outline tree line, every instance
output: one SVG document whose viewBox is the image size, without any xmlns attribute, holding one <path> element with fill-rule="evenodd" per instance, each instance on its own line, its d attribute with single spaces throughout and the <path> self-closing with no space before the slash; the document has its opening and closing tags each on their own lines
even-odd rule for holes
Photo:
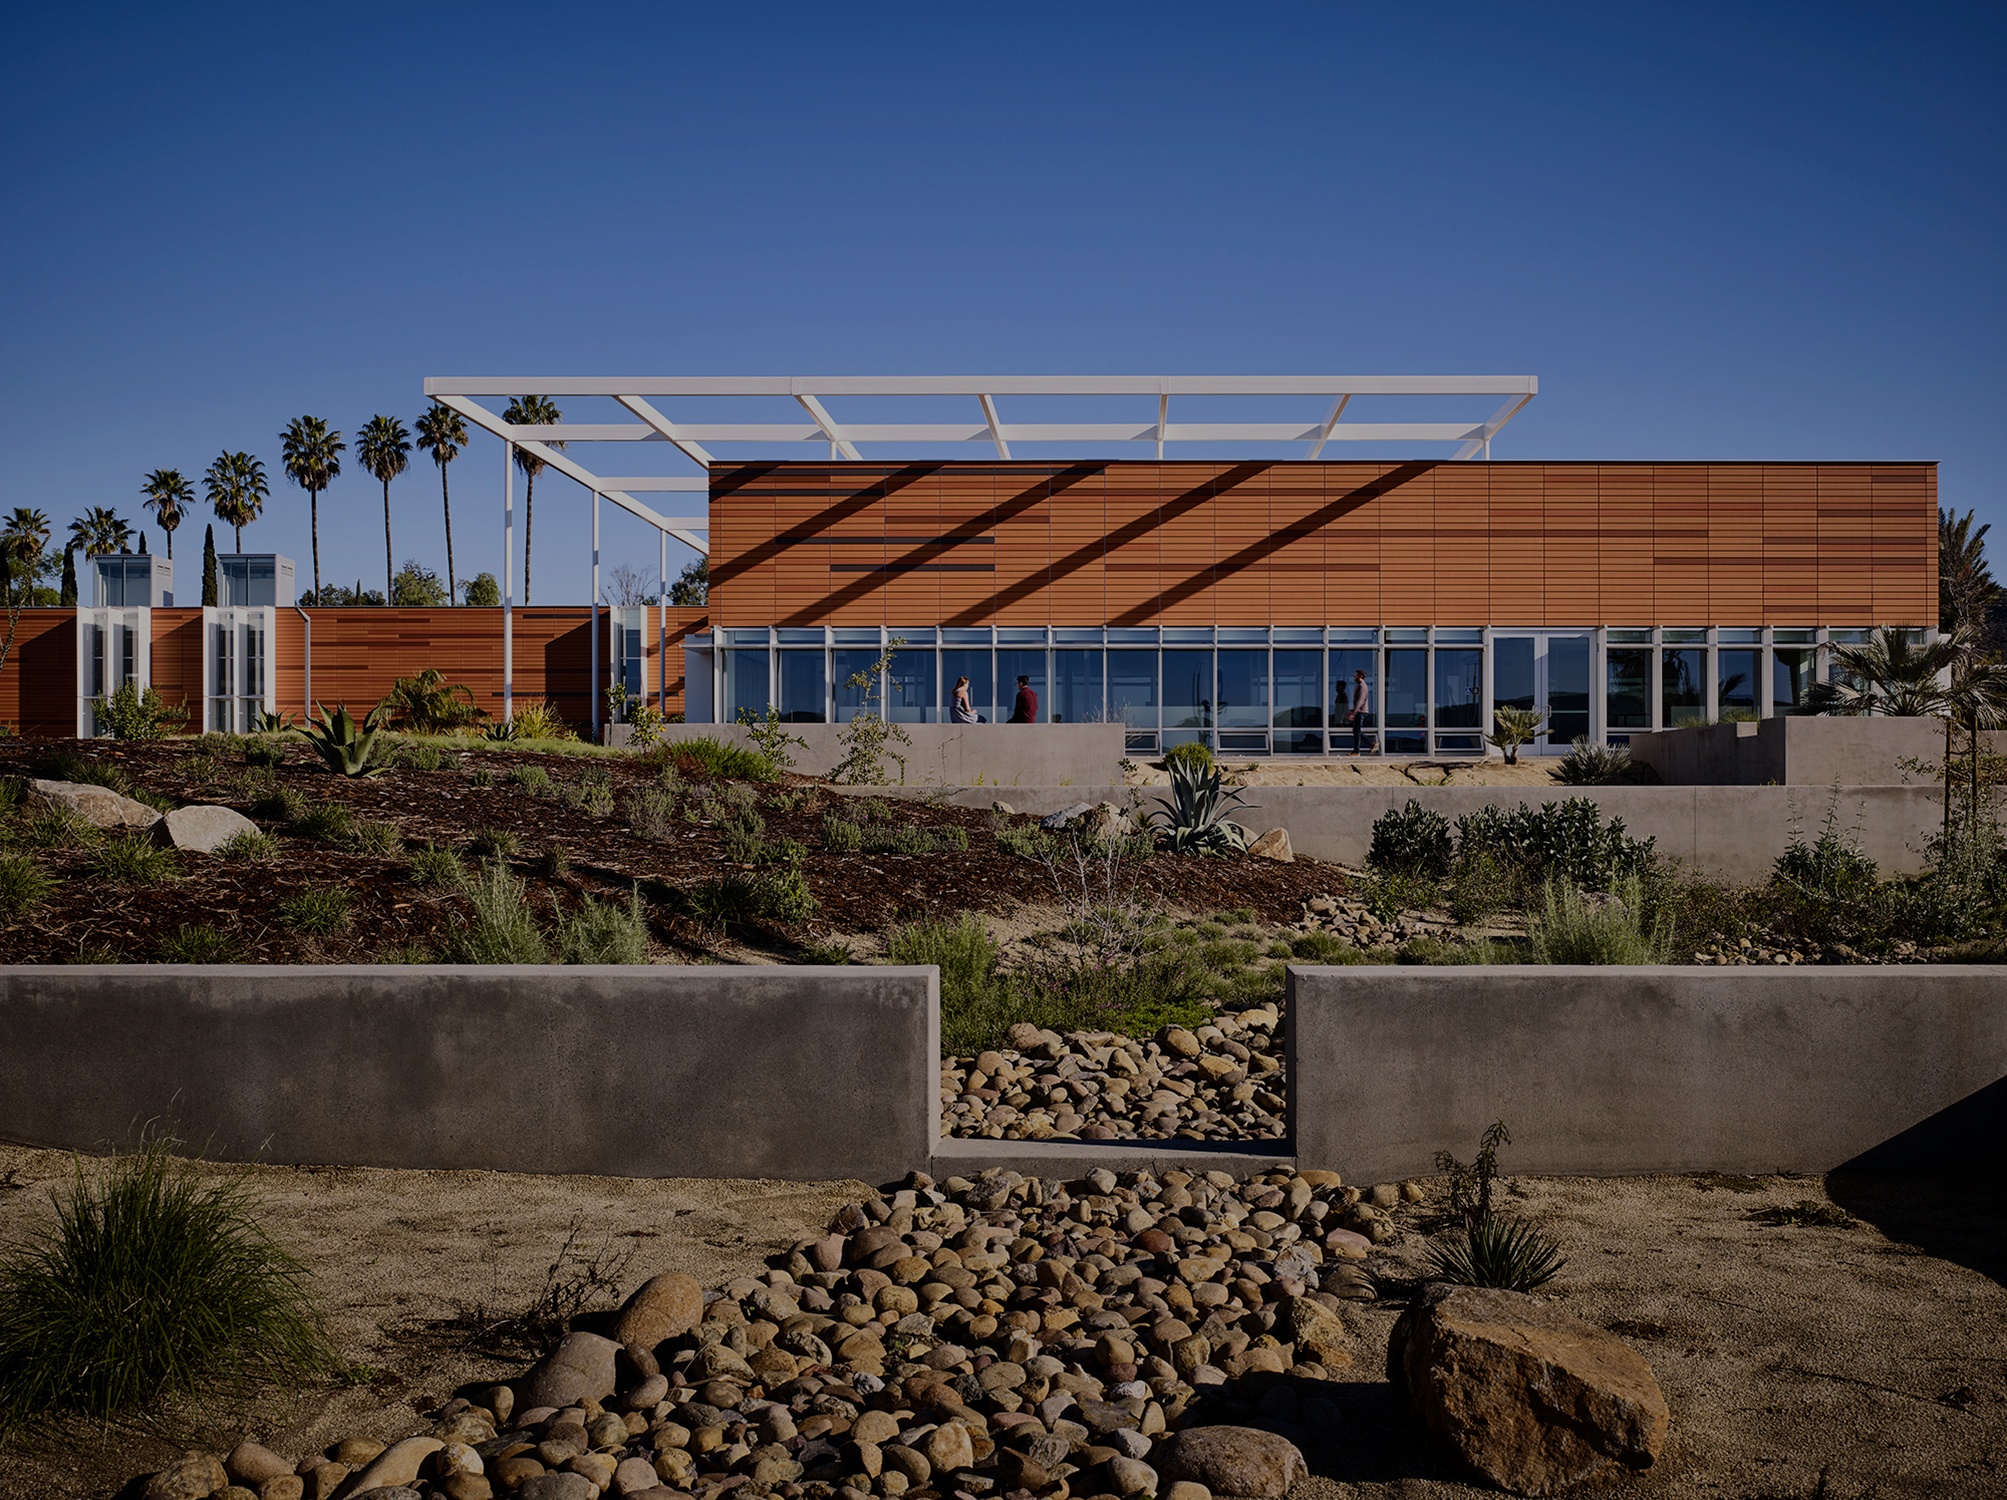
<svg viewBox="0 0 2007 1500">
<path fill-rule="evenodd" d="M 352 587 L 322 583 L 318 535 L 318 499 L 342 472 L 345 436 L 320 417 L 304 415 L 290 421 L 280 435 L 282 473 L 309 498 L 313 587 L 299 601 L 308 605 L 367 604 L 496 606 L 502 601 L 494 575 L 484 572 L 462 584 L 455 575 L 448 468 L 469 443 L 465 420 L 452 409 L 435 404 L 415 421 L 415 433 L 395 416 L 376 414 L 358 432 L 353 456 L 382 487 L 385 549 L 385 591 L 365 590 L 359 578 Z M 0 584 L 8 604 L 77 604 L 76 558 L 129 551 L 135 530 L 113 507 L 93 506 L 73 522 L 60 554 L 50 553 L 51 524 L 44 511 L 17 506 L 0 525 Z M 399 570 L 394 564 L 390 483 L 409 468 L 414 445 L 434 460 L 441 479 L 446 579 L 412 559 Z M 236 551 L 243 551 L 243 530 L 258 521 L 271 494 L 264 462 L 247 452 L 224 450 L 201 476 L 203 495 L 218 521 L 234 530 Z M 141 504 L 165 531 L 167 558 L 172 561 L 175 534 L 196 505 L 196 488 L 179 469 L 149 471 L 140 485 Z M 545 460 L 518 445 L 514 462 L 525 475 L 523 604 L 531 602 L 534 484 Z M 555 425 L 563 420 L 557 405 L 541 395 L 513 398 L 503 418 L 516 425 Z M 670 588 L 672 603 L 703 604 L 707 593 L 707 568 L 699 557 Z M 204 604 L 215 603 L 212 526 L 206 534 Z M 148 551 L 142 531 L 138 550 Z"/>
</svg>

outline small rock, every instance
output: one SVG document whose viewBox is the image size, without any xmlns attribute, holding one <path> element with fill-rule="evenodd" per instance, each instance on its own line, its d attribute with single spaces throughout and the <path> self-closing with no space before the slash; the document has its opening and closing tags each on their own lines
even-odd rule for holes
<svg viewBox="0 0 2007 1500">
<path fill-rule="evenodd" d="M 514 1492 L 518 1500 L 597 1500 L 600 1488 L 580 1473 L 561 1472 L 543 1474 L 527 1480 Z"/>
<path fill-rule="evenodd" d="M 1670 1418 L 1665 1399 L 1647 1360 L 1616 1337 L 1533 1296 L 1506 1291 L 1439 1285 L 1431 1288 L 1399 1318 L 1389 1339 L 1388 1372 L 1428 1431 L 1490 1482 L 1524 1495 L 1550 1495 L 1618 1467 L 1635 1470 L 1651 1466 L 1663 1446 Z"/>
<path fill-rule="evenodd" d="M 253 1488 L 268 1478 L 295 1475 L 295 1466 L 272 1451 L 254 1442 L 244 1441 L 232 1450 L 223 1460 L 225 1469 L 233 1481 Z"/>
<path fill-rule="evenodd" d="M 577 1332 L 566 1335 L 552 1352 L 539 1362 L 521 1382 L 521 1399 L 526 1407 L 566 1407 L 585 1399 L 602 1400 L 614 1393 L 617 1378 L 616 1361 L 621 1342 L 588 1333 Z"/>
<path fill-rule="evenodd" d="M 1146 1463 L 1134 1458 L 1123 1456 L 1108 1460 L 1104 1469 L 1114 1493 L 1120 1496 L 1155 1495 L 1159 1488 L 1159 1477 L 1156 1470 Z"/>
<path fill-rule="evenodd" d="M 196 803 L 162 815 L 152 827 L 156 841 L 171 847 L 202 853 L 213 853 L 234 838 L 247 833 L 256 834 L 259 830 L 254 822 L 229 807 Z"/>
<path fill-rule="evenodd" d="M 24 804 L 29 812 L 65 809 L 98 828 L 149 828 L 162 816 L 154 809 L 103 786 L 36 779 L 30 779 Z"/>
<path fill-rule="evenodd" d="M 1211 1491 L 1203 1484 L 1187 1480 L 1173 1483 L 1165 1494 L 1162 1500 L 1213 1500 Z"/>
<path fill-rule="evenodd" d="M 439 1490 L 446 1500 L 493 1500 L 494 1492 L 491 1481 L 482 1475 L 462 1474 L 452 1475 L 440 1483 Z"/>
<path fill-rule="evenodd" d="M 224 1466 L 214 1455 L 191 1450 L 184 1457 L 153 1475 L 142 1492 L 143 1500 L 205 1500 L 230 1482 Z"/>
<path fill-rule="evenodd" d="M 427 1436 L 405 1438 L 388 1448 L 356 1476 L 352 1493 L 359 1495 L 377 1488 L 390 1488 L 412 1485 L 419 1477 L 421 1467 L 430 1455 L 443 1449 L 446 1445 L 438 1439 Z"/>
<path fill-rule="evenodd" d="M 1281 1500 L 1295 1480 L 1307 1476 L 1307 1464 L 1296 1446 L 1277 1434 L 1247 1427 L 1217 1426 L 1185 1429 L 1162 1446 L 1161 1472 L 1170 1479 L 1194 1481 L 1216 1494 L 1250 1497 L 1254 1500 Z"/>
<path fill-rule="evenodd" d="M 703 1292 L 695 1278 L 681 1271 L 669 1271 L 653 1277 L 634 1292 L 621 1309 L 609 1331 L 613 1342 L 652 1350 L 666 1340 L 680 1336 L 698 1325 L 704 1313 Z"/>
<path fill-rule="evenodd" d="M 1247 851 L 1249 855 L 1286 863 L 1293 862 L 1294 858 L 1290 837 L 1286 829 L 1278 827 L 1264 833 L 1249 845 Z"/>
</svg>

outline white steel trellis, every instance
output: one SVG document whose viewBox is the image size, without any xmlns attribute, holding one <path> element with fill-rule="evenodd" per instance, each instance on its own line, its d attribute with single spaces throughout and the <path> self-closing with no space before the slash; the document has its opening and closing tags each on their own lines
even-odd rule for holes
<svg viewBox="0 0 2007 1500">
<path fill-rule="evenodd" d="M 1538 392 L 1536 376 L 1247 376 L 587 377 L 427 377 L 424 394 L 508 444 L 507 465 L 518 446 L 595 495 L 593 640 L 596 648 L 598 595 L 597 497 L 603 497 L 659 530 L 666 590 L 666 539 L 672 537 L 707 556 L 708 516 L 666 517 L 636 495 L 708 492 L 715 447 L 826 443 L 829 459 L 855 461 L 899 456 L 859 450 L 980 442 L 1010 460 L 1013 445 L 1149 444 L 1160 461 L 1171 444 L 1304 445 L 1289 457 L 1314 461 L 1334 442 L 1455 444 L 1454 461 L 1489 456 L 1490 441 Z M 1173 397 L 1322 397 L 1332 403 L 1321 420 L 1171 422 Z M 1156 396 L 1155 420 L 1013 422 L 1001 411 L 1000 398 L 1091 398 Z M 1500 398 L 1492 415 L 1479 421 L 1345 422 L 1346 408 L 1358 396 Z M 661 442 L 702 472 L 608 477 L 550 446 L 554 444 Z M 612 399 L 638 420 L 612 423 L 511 424 L 479 400 L 527 395 Z M 978 409 L 967 422 L 845 422 L 830 411 L 824 399 L 972 397 Z M 798 409 L 791 421 L 681 421 L 662 409 L 670 399 L 777 398 Z M 504 714 L 512 715 L 513 561 L 504 560 Z M 513 485 L 505 478 L 505 550 L 513 558 Z"/>
</svg>

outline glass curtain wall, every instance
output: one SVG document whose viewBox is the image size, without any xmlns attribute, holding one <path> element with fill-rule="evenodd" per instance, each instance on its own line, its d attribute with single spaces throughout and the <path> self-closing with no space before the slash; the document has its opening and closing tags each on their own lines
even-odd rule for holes
<svg viewBox="0 0 2007 1500">
<path fill-rule="evenodd" d="M 1103 671 L 1103 653 L 1099 650 L 1059 649 L 1054 652 L 1053 671 L 1053 690 L 1050 719 L 1054 723 L 1085 723 L 1098 721 L 1105 717 L 1102 677 Z"/>
<path fill-rule="evenodd" d="M 1221 750 L 1242 752 L 1265 752 L 1268 744 L 1269 700 L 1269 654 L 1265 647 L 1259 650 L 1222 650 L 1217 653 L 1217 717 Z"/>
<path fill-rule="evenodd" d="M 1272 749 L 1275 754 L 1320 754 L 1324 751 L 1323 654 L 1320 650 L 1299 649 L 1293 650 L 1277 649 L 1273 654 L 1273 688 Z"/>
<path fill-rule="evenodd" d="M 1211 744 L 1214 724 L 1213 652 L 1209 650 L 1167 649 L 1162 654 L 1163 700 L 1163 745 L 1197 741 Z"/>
<path fill-rule="evenodd" d="M 828 703 L 825 654 L 823 650 L 783 649 L 780 654 L 779 687 L 779 712 L 783 720 L 796 723 L 818 723 L 826 721 Z"/>
<path fill-rule="evenodd" d="M 1125 747 L 1132 751 L 1155 752 L 1158 743 L 1159 704 L 1157 651 L 1151 650 L 1111 650 L 1107 657 L 1109 709 L 1129 730 Z"/>
<path fill-rule="evenodd" d="M 939 722 L 943 716 L 937 705 L 936 675 L 936 654 L 933 649 L 902 646 L 893 655 L 885 678 L 886 716 L 891 722 L 906 723 Z"/>
<path fill-rule="evenodd" d="M 1019 686 L 1018 677 L 1024 676 L 1038 700 L 1037 722 L 1048 722 L 1050 709 L 1046 670 L 1047 652 L 1042 648 L 1002 647 L 996 651 L 996 682 L 997 712 L 994 716 L 998 722 L 1008 721 L 1013 713 Z"/>
<path fill-rule="evenodd" d="M 1438 647 L 1434 653 L 1435 675 L 1435 722 L 1439 752 L 1482 751 L 1485 710 L 1483 699 L 1483 650 Z"/>
<path fill-rule="evenodd" d="M 1424 755 L 1428 754 L 1427 712 L 1428 704 L 1428 651 L 1424 649 L 1391 649 L 1385 652 L 1385 679 L 1384 712 L 1386 753 Z"/>
<path fill-rule="evenodd" d="M 941 652 L 942 667 L 943 719 L 947 720 L 954 686 L 959 678 L 966 676 L 969 680 L 969 701 L 975 712 L 985 720 L 995 723 L 999 717 L 996 707 L 990 648 L 986 645 L 979 649 L 948 647 Z"/>
</svg>

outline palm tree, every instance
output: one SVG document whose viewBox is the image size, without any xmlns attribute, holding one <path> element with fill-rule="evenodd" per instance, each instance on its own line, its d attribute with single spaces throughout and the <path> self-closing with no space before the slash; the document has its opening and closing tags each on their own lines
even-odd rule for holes
<svg viewBox="0 0 2007 1500">
<path fill-rule="evenodd" d="M 205 492 L 218 519 L 234 528 L 237 550 L 242 553 L 242 528 L 257 520 L 270 493 L 262 462 L 246 452 L 231 453 L 226 451 L 215 460 L 204 475 Z"/>
<path fill-rule="evenodd" d="M 143 482 L 141 493 L 147 497 L 143 502 L 145 508 L 153 510 L 167 536 L 167 557 L 172 562 L 172 537 L 194 499 L 193 487 L 176 469 L 150 471 Z"/>
<path fill-rule="evenodd" d="M 442 507 L 444 512 L 449 603 L 459 598 L 455 581 L 450 516 L 450 497 L 447 484 L 447 465 L 457 457 L 469 440 L 464 420 L 459 413 L 436 404 L 416 420 L 417 447 L 430 452 L 439 469 L 442 485 Z"/>
<path fill-rule="evenodd" d="M 288 478 L 309 493 L 315 599 L 319 599 L 320 583 L 317 520 L 317 498 L 340 473 L 340 455 L 345 449 L 340 432 L 330 429 L 323 419 L 308 415 L 293 419 L 282 434 L 283 447 L 282 462 Z"/>
<path fill-rule="evenodd" d="M 81 550 L 86 557 L 119 553 L 126 550 L 132 538 L 132 527 L 110 507 L 92 507 L 82 516 L 72 521 L 69 531 L 71 545 Z"/>
<path fill-rule="evenodd" d="M 34 580 L 40 569 L 42 558 L 50 537 L 50 523 L 44 511 L 27 507 L 16 507 L 0 527 L 0 552 L 4 552 L 13 574 L 25 577 L 28 598 L 33 599 Z M 8 605 L 14 602 L 11 576 L 6 591 Z"/>
<path fill-rule="evenodd" d="M 390 513 L 390 482 L 407 469 L 410 451 L 409 434 L 400 419 L 380 414 L 371 418 L 360 430 L 357 447 L 358 458 L 365 469 L 383 485 L 386 552 L 386 602 L 395 602 L 395 571 L 392 556 Z"/>
<path fill-rule="evenodd" d="M 1986 607 L 1999 599 L 2001 591 L 1992 578 L 1983 547 L 1991 525 L 1974 526 L 1975 514 L 1969 511 L 1961 518 L 1948 510 L 1940 510 L 1939 528 L 1940 629 L 1950 634 L 1967 628 L 1984 632 Z"/>
<path fill-rule="evenodd" d="M 542 458 L 517 445 L 514 449 L 515 461 L 526 477 L 524 541 L 525 551 L 524 584 L 524 604 L 529 604 L 531 597 L 531 549 L 534 479 L 546 464 Z M 513 399 L 503 414 L 505 422 L 517 425 L 552 425 L 562 422 L 562 413 L 554 403 L 542 396 L 532 395 Z M 552 440 L 547 446 L 562 450 L 567 444 Z"/>
<path fill-rule="evenodd" d="M 1814 712 L 1920 717 L 1946 713 L 1949 705 L 1945 675 L 1955 663 L 1960 649 L 1949 636 L 1924 643 L 1916 632 L 1884 626 L 1862 644 L 1830 646 L 1830 659 L 1837 676 L 1814 689 L 1810 702 Z"/>
</svg>

